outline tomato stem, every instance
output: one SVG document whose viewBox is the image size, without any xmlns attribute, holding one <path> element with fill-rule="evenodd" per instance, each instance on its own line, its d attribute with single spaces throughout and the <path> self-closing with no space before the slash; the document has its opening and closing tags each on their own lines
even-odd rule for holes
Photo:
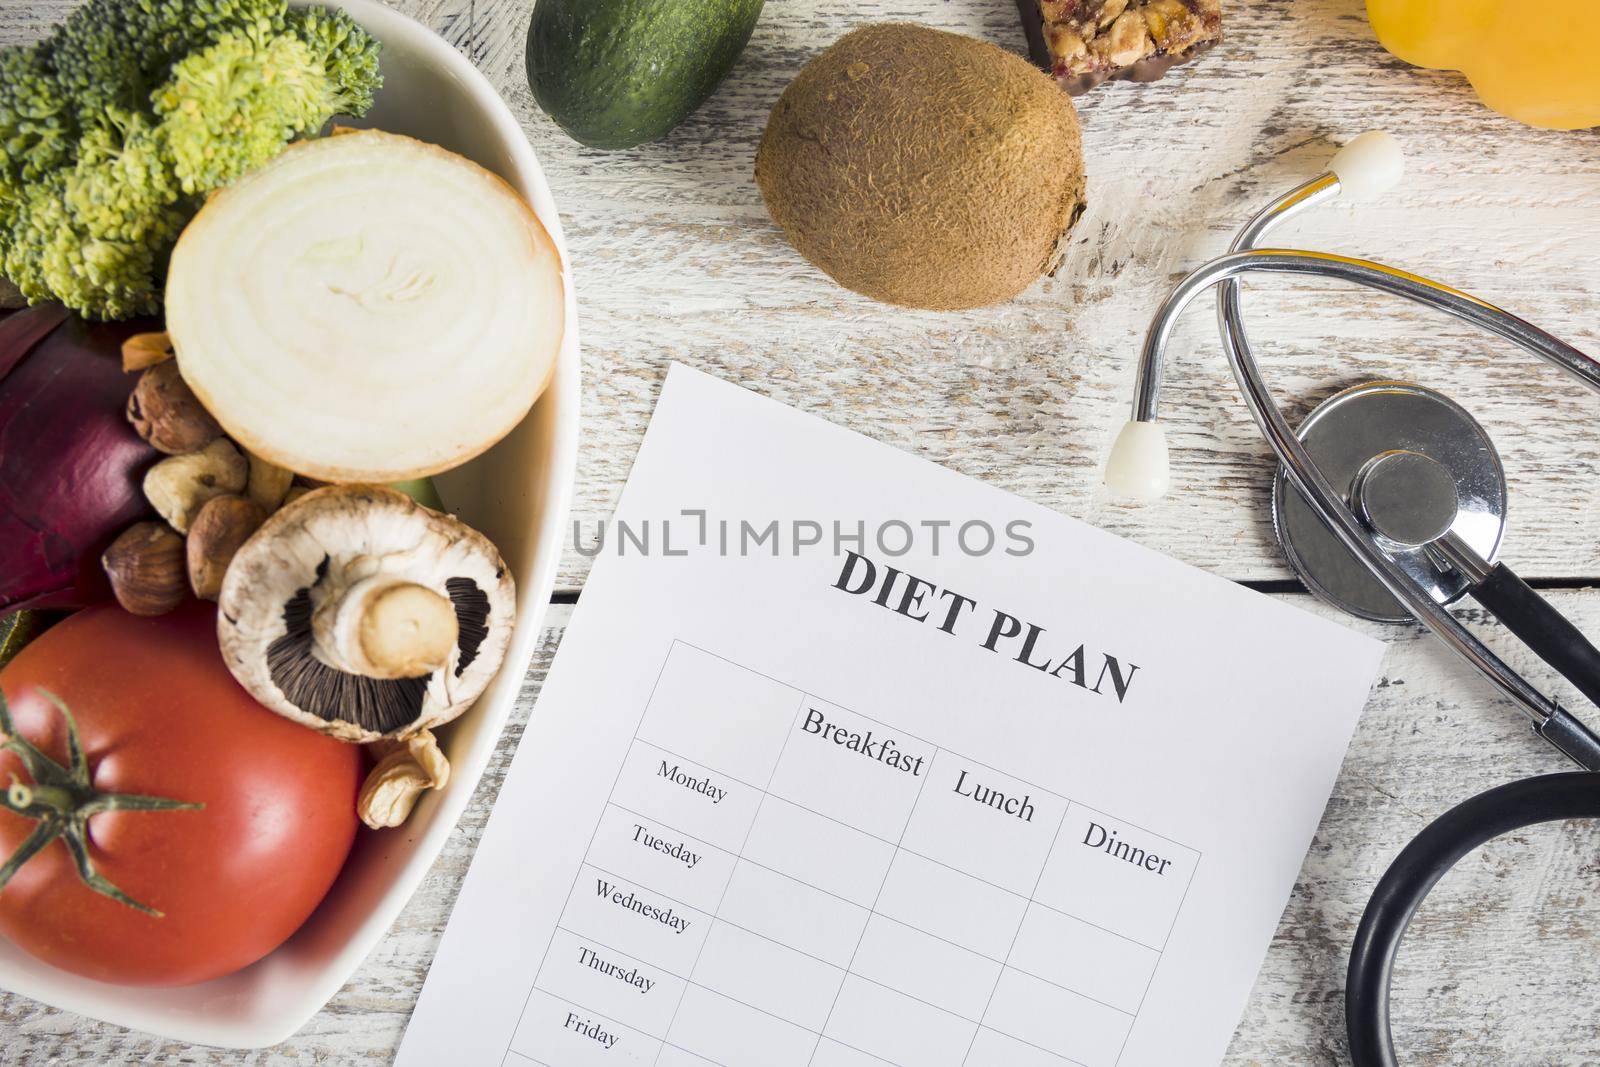
<svg viewBox="0 0 1600 1067">
<path fill-rule="evenodd" d="M 37 691 L 59 710 L 67 726 L 68 767 L 58 763 L 16 732 L 4 694 L 0 691 L 0 748 L 15 754 L 34 781 L 26 784 L 13 775 L 9 786 L 0 799 L 0 807 L 39 823 L 0 868 L 0 892 L 19 868 L 54 841 L 59 839 L 69 852 L 82 882 L 94 891 L 159 919 L 163 913 L 133 899 L 95 869 L 89 851 L 88 826 L 90 817 L 103 811 L 152 811 L 199 810 L 205 805 L 152 796 L 103 792 L 94 788 L 76 724 L 68 708 L 56 695 L 40 687 Z"/>
<path fill-rule="evenodd" d="M 75 796 L 73 792 L 56 786 L 34 784 L 30 786 L 14 778 L 8 794 L 13 809 L 42 805 L 63 812 L 69 812 L 75 805 Z"/>
</svg>

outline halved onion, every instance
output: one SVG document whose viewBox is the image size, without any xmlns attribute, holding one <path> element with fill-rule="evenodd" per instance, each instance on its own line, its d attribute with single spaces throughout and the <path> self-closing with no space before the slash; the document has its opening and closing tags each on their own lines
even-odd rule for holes
<svg viewBox="0 0 1600 1067">
<path fill-rule="evenodd" d="M 525 416 L 553 374 L 563 332 L 563 277 L 558 251 L 528 204 L 507 183 L 468 160 L 422 141 L 378 131 L 354 131 L 295 145 L 265 166 L 212 197 L 184 231 L 172 256 L 166 288 L 167 325 L 183 377 L 231 437 L 252 452 L 298 473 L 326 481 L 394 482 L 450 469 L 491 447 Z"/>
</svg>

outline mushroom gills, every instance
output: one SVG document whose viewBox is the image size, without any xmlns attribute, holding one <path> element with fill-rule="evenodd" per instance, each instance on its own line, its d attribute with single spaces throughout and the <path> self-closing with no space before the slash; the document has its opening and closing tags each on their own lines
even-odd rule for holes
<svg viewBox="0 0 1600 1067">
<path fill-rule="evenodd" d="M 459 678 L 477 657 L 479 649 L 489 632 L 487 622 L 491 611 L 489 596 L 470 578 L 457 577 L 446 580 L 447 593 L 455 609 L 457 621 L 459 657 L 454 673 Z"/>
<path fill-rule="evenodd" d="M 315 641 L 312 627 L 313 605 L 310 587 L 301 587 L 285 605 L 283 612 L 286 633 L 268 645 L 266 656 L 269 677 L 295 706 L 329 721 L 343 720 L 375 733 L 385 734 L 402 729 L 419 718 L 432 674 L 412 678 L 378 679 L 344 672 L 321 661 L 312 652 Z M 324 561 L 319 578 L 327 567 Z"/>
<path fill-rule="evenodd" d="M 348 673 L 324 662 L 311 652 L 316 643 L 312 621 L 314 613 L 312 587 L 301 587 L 283 607 L 285 634 L 269 644 L 266 654 L 269 677 L 292 703 L 329 721 L 342 720 L 374 732 L 388 734 L 406 726 L 418 719 L 433 672 L 405 678 L 377 678 Z M 457 618 L 459 655 L 453 672 L 458 678 L 471 665 L 489 632 L 490 598 L 472 579 L 457 577 L 446 581 L 446 591 Z M 321 583 L 330 564 L 326 558 L 317 570 L 317 581 Z"/>
</svg>

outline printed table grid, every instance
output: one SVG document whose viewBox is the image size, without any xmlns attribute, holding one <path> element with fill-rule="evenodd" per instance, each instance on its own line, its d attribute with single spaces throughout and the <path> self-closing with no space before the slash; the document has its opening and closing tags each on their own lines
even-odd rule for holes
<svg viewBox="0 0 1600 1067">
<path fill-rule="evenodd" d="M 718 915 L 717 921 L 735 928 L 746 934 L 769 941 L 790 951 L 795 952 L 821 963 L 829 962 L 803 950 L 769 937 L 759 931 L 742 926 L 723 916 Z M 1013 969 L 1029 977 L 1047 984 L 1055 985 L 1064 991 L 1071 992 L 1086 999 L 1095 1000 L 1081 992 L 1051 981 L 1050 979 L 1032 973 L 1011 963 L 1005 958 L 982 957 L 990 962 Z M 592 937 L 581 931 L 572 929 L 558 923 L 556 929 L 584 938 L 601 947 L 607 948 L 621 955 L 631 956 L 632 954 L 605 943 L 599 938 Z M 891 923 L 904 926 L 921 934 L 949 944 L 955 947 L 961 947 L 936 934 L 916 928 L 892 916 L 875 913 L 879 917 Z M 828 892 L 785 873 L 773 870 L 769 868 L 762 868 L 777 876 L 790 880 L 810 890 L 832 896 Z M 594 870 L 623 882 L 628 881 L 612 871 L 606 870 L 586 861 L 582 866 Z M 662 972 L 668 975 L 693 984 L 688 975 L 681 975 L 674 973 L 670 968 L 658 967 Z M 682 902 L 664 893 L 657 893 L 659 898 L 668 902 L 689 907 Z M 893 988 L 866 976 L 856 975 L 864 980 L 889 989 Z M 1104 1005 L 1115 1010 L 1132 1017 L 1138 1012 L 1118 1009 L 1111 1005 Z M 982 1021 L 978 1019 L 966 1019 L 966 1021 L 977 1023 Z M 554 990 L 545 990 L 553 995 L 560 995 Z M 911 996 L 903 991 L 897 990 L 901 995 Z M 535 988 L 539 988 L 536 981 Z"/>
<path fill-rule="evenodd" d="M 708 1054 L 706 1049 L 696 1046 L 693 1021 L 688 1037 L 676 1035 L 691 989 L 696 991 L 696 1000 L 705 1002 L 708 997 L 753 1014 L 748 1016 L 755 1024 L 776 1028 L 785 1038 L 809 1035 L 810 1052 L 804 1059 L 791 1058 L 784 1063 L 815 1064 L 826 1043 L 831 1052 L 834 1045 L 881 1063 L 895 1062 L 844 1038 L 852 1036 L 847 1028 L 843 1034 L 830 1029 L 840 1011 L 847 985 L 856 989 L 859 996 L 874 990 L 884 1004 L 899 1003 L 888 998 L 904 998 L 906 1008 L 931 1013 L 928 1017 L 934 1023 L 939 1017 L 963 1027 L 960 1038 L 965 1054 L 958 1064 L 967 1065 L 985 1034 L 990 1047 L 988 1062 L 996 1062 L 992 1046 L 997 1039 L 1038 1057 L 1041 1064 L 1047 1059 L 1074 1067 L 1116 1067 L 1147 995 L 1202 853 L 1156 833 L 1015 777 L 872 718 L 822 699 L 819 695 L 750 669 L 681 640 L 673 640 L 637 723 L 604 807 L 591 834 L 583 861 L 576 872 L 562 914 L 541 958 L 534 980 L 509 1040 L 503 1067 L 514 1067 L 519 1062 L 541 1062 L 514 1048 L 536 994 L 542 994 L 558 1006 L 577 1010 L 569 1013 L 563 1026 L 571 1028 L 579 1012 L 584 1026 L 593 1028 L 586 1036 L 598 1041 L 607 1037 L 615 1043 L 626 1035 L 631 1043 L 642 1038 L 646 1042 L 646 1059 L 640 1061 L 664 1066 L 662 1059 L 671 1049 L 670 1064 L 699 1062 L 713 1067 L 742 1067 L 742 1062 L 727 1063 Z M 961 767 L 954 791 L 961 797 L 978 798 L 962 791 L 967 771 L 976 768 L 1026 792 L 1020 798 L 1021 809 L 1031 824 L 1035 808 L 1055 804 L 1060 808 L 1059 816 L 1048 813 L 1053 821 L 1047 846 L 1031 872 L 1031 890 L 1028 893 L 1001 883 L 999 874 L 993 879 L 945 861 L 906 842 L 921 809 L 923 794 L 942 757 L 954 761 Z M 1086 819 L 1089 830 L 1081 844 L 1088 845 L 1096 830 L 1100 834 L 1091 851 L 1110 841 L 1106 854 L 1164 875 L 1168 864 L 1181 863 L 1163 846 L 1164 857 L 1140 847 L 1129 848 L 1127 842 L 1117 842 L 1117 833 L 1137 831 L 1146 842 L 1157 841 L 1188 854 L 1188 871 L 1164 929 L 1144 931 L 1150 937 L 1146 940 L 1074 914 L 1057 901 L 1041 900 L 1041 887 L 1057 859 L 1063 828 L 1067 826 L 1070 815 L 1075 815 L 1074 834 Z M 823 727 L 811 729 L 815 716 L 819 725 L 828 713 L 867 724 L 864 743 L 869 754 L 872 746 L 871 739 L 881 729 L 886 737 L 880 739 L 877 760 L 884 765 L 875 771 L 889 786 L 902 786 L 902 780 L 894 776 L 915 758 L 915 773 L 910 776 L 919 779 L 898 823 L 898 833 L 891 837 L 894 827 L 886 831 L 867 828 L 869 817 L 861 818 L 862 826 L 779 792 L 779 772 L 787 767 L 784 757 L 790 752 L 790 741 L 799 732 L 817 734 Z M 693 661 L 678 671 L 693 681 L 695 670 L 733 670 L 742 681 L 759 680 L 776 689 L 761 694 L 768 704 L 767 723 L 756 722 L 761 712 L 752 711 L 739 720 L 719 724 L 720 730 L 700 735 L 699 741 L 712 747 L 732 744 L 722 734 L 769 728 L 778 721 L 778 704 L 772 698 L 785 693 L 791 698 L 783 711 L 783 732 L 764 774 L 734 773 L 702 758 L 707 753 L 678 751 L 662 743 L 662 723 L 647 727 L 663 683 L 678 656 L 680 663 Z M 973 883 L 971 889 L 1016 902 L 1016 924 L 1011 928 L 1008 946 L 1003 941 L 988 953 L 973 947 L 971 943 L 962 944 L 936 930 L 925 929 L 903 917 L 879 910 L 887 887 L 902 856 L 929 866 L 927 873 L 949 872 L 945 876 Z M 813 883 L 827 879 L 803 878 L 746 854 L 758 842 L 751 840 L 761 822 L 762 814 L 770 809 L 774 819 L 794 817 L 777 813 L 793 809 L 807 820 L 815 820 L 816 829 L 837 828 L 831 832 L 849 835 L 852 846 L 879 855 L 882 869 L 868 903 L 865 892 L 855 896 L 838 888 Z M 736 922 L 732 916 L 722 914 L 725 906 L 730 906 L 729 895 L 742 866 L 770 880 L 769 886 L 788 885 L 845 915 L 859 913 L 859 929 L 855 931 L 848 958 L 843 963 L 828 957 L 824 949 L 811 950 L 754 927 L 760 924 Z M 805 1012 L 785 1001 L 784 1014 L 756 1002 L 763 998 L 759 987 L 747 989 L 738 985 L 733 991 L 714 983 L 715 974 L 704 980 L 697 977 L 708 947 L 719 930 L 737 931 L 737 936 L 749 939 L 732 957 L 741 964 L 765 951 L 775 959 L 795 956 L 792 964 L 802 972 L 808 970 L 837 982 L 820 1021 L 796 1021 Z M 1073 934 L 1110 944 L 1112 940 L 1128 945 L 1122 995 L 1109 995 L 1105 1000 L 1054 975 L 1036 973 L 1052 966 L 1029 966 L 1029 961 L 1017 957 L 1024 931 L 1035 917 L 1048 929 L 1051 923 L 1066 923 L 1083 931 Z M 871 931 L 877 940 L 911 937 L 925 940 L 929 950 L 945 953 L 951 961 L 966 958 L 993 971 L 993 979 L 972 987 L 983 996 L 981 1007 L 962 1011 L 948 1002 L 959 995 L 943 990 L 925 997 L 899 985 L 915 986 L 918 974 L 903 974 L 896 980 L 861 972 L 870 969 L 871 960 L 857 963 Z M 1050 989 L 1095 1007 L 1089 1010 L 1100 1018 L 1122 1018 L 1121 1033 L 1108 1032 L 1107 1043 L 1088 1057 L 1095 1061 L 1088 1063 L 1065 1053 L 1059 1045 L 1035 1033 L 1012 1033 L 1027 1026 L 1015 1027 L 1004 1019 L 1004 1010 L 996 1014 L 994 1009 L 1014 1006 L 1011 998 L 1019 994 L 1001 990 L 1011 975 L 1013 984 L 1027 982 L 1051 996 Z M 739 798 L 730 806 L 728 819 L 737 819 L 741 805 L 754 800 L 736 842 L 730 836 L 721 843 L 706 839 L 719 836 L 725 827 L 698 826 L 694 832 L 680 827 L 668 818 L 637 809 L 646 805 L 630 806 L 617 798 L 624 776 L 636 754 L 654 763 L 659 757 L 660 771 L 647 782 L 630 782 L 630 794 L 646 787 L 657 788 L 654 777 L 668 778 L 668 761 L 674 776 L 688 767 L 691 773 L 682 781 L 675 780 L 682 787 L 685 781 L 693 783 L 695 793 L 712 796 L 707 790 L 715 790 L 712 806 L 734 796 L 736 790 Z M 636 892 L 667 923 L 668 919 L 684 925 L 672 928 L 675 935 L 682 935 L 692 924 L 700 930 L 693 957 L 675 966 L 650 957 L 648 948 L 621 949 L 609 941 L 627 943 L 631 931 L 618 930 L 619 937 L 595 937 L 592 922 L 586 930 L 583 909 L 593 906 L 584 873 L 595 871 L 598 897 L 632 908 Z M 547 970 L 552 966 L 551 954 L 560 938 L 570 938 L 579 947 L 578 960 L 588 953 L 590 968 L 604 967 L 604 974 L 626 980 L 630 988 L 647 995 L 658 983 L 666 982 L 665 992 L 673 1005 L 664 1022 L 643 1017 L 651 1013 L 638 1010 L 631 1018 L 616 1019 L 617 1009 L 606 1009 L 605 1000 L 615 986 L 582 1003 L 561 981 L 575 981 L 558 966 L 553 979 L 547 979 Z M 597 857 L 597 843 L 610 818 L 628 817 L 633 828 L 632 842 L 641 843 L 641 835 L 647 848 L 669 853 L 672 860 L 687 863 L 689 872 L 705 861 L 708 877 L 720 877 L 720 885 L 711 884 L 717 890 L 709 908 L 704 901 L 685 900 L 695 894 L 687 889 L 674 889 L 673 877 L 686 877 L 675 865 L 651 877 L 659 877 L 665 884 L 654 884 L 637 873 L 613 869 L 629 863 L 605 863 L 605 850 Z M 665 711 L 657 711 L 669 723 L 673 714 L 692 716 L 682 722 L 693 724 L 693 731 L 705 728 L 705 704 L 713 703 L 718 693 L 708 692 L 704 701 L 693 701 L 693 707 L 673 710 L 672 703 L 683 695 L 669 693 L 664 701 Z M 740 755 L 760 760 L 761 746 L 772 740 L 752 735 L 748 747 L 729 748 Z M 878 789 L 879 780 L 871 782 L 873 800 L 884 802 L 884 812 L 900 810 Z M 825 751 L 832 757 L 832 747 L 816 750 L 798 761 L 802 784 L 809 783 L 807 759 L 814 759 L 815 751 Z M 1075 878 L 1064 882 L 1058 872 L 1053 891 L 1073 894 Z M 1016 811 L 989 804 L 997 812 L 1004 810 L 1007 816 L 1019 816 Z M 1092 950 L 1082 954 L 1089 962 L 1080 966 L 1094 967 Z M 1116 984 L 1116 965 L 1104 969 L 1114 973 L 1106 980 Z M 1074 951 L 1066 941 L 1060 942 L 1063 955 Z M 1009 800 L 1002 794 L 999 799 L 1014 806 L 1019 802 L 1014 795 Z M 578 968 L 581 981 L 590 981 L 593 976 Z M 827 738 L 841 747 L 843 733 Z M 930 814 L 937 828 L 944 829 L 937 814 Z M 884 762 L 890 750 L 899 763 Z M 601 959 L 595 949 L 609 953 L 610 959 Z M 650 1043 L 656 1050 L 654 1059 L 648 1058 Z M 1092 1022 L 1084 1024 L 1084 1031 L 1094 1031 Z M 1071 858 L 1059 861 L 1071 869 Z M 912 755 L 910 748 L 921 748 L 921 754 Z M 763 777 L 766 784 L 758 787 L 754 782 Z M 1091 898 L 1087 906 L 1091 911 L 1097 906 Z M 678 987 L 675 998 L 670 996 L 673 984 Z M 1147 968 L 1139 981 L 1140 964 Z M 616 847 L 608 834 L 608 848 Z M 990 786 L 989 802 L 996 797 Z M 838 1025 L 853 1026 L 847 1019 Z M 626 890 L 626 904 L 623 904 L 622 891 Z M 798 977 L 793 988 L 802 987 Z M 695 687 L 691 683 L 687 689 L 693 694 Z M 1113 847 L 1125 850 L 1114 854 Z M 580 909 L 574 919 L 573 908 Z M 732 676 L 716 680 L 730 681 Z"/>
<path fill-rule="evenodd" d="M 965 876 L 981 882 L 997 891 L 1015 896 L 1021 899 L 1029 901 L 1039 907 L 1048 909 L 1054 911 L 1060 911 L 1048 904 L 1043 902 L 1033 900 L 1031 894 L 1023 894 L 991 882 L 985 880 L 979 876 L 975 875 L 970 872 L 960 871 L 956 868 L 944 863 L 937 858 L 925 855 L 900 843 L 883 838 L 876 838 L 885 844 L 897 847 L 899 851 L 936 865 L 961 874 Z M 800 807 L 809 814 L 828 821 L 847 827 L 855 832 L 864 834 L 868 836 L 877 837 L 868 831 L 852 826 L 825 813 L 818 811 L 796 804 L 795 806 Z M 671 826 L 663 821 L 652 816 L 648 816 L 644 813 L 636 811 L 611 799 L 607 801 L 611 806 L 619 808 L 642 818 L 649 818 L 657 824 L 680 833 L 687 833 L 679 828 Z M 1129 942 L 1154 951 L 1159 952 L 1164 950 L 1165 944 L 1158 946 L 1148 945 L 1136 939 L 1128 937 L 1113 930 L 1110 930 L 1103 927 L 1096 927 L 1115 937 L 1120 938 Z M 694 761 L 668 750 L 657 744 L 645 740 L 643 743 L 650 747 L 666 753 L 683 763 L 694 763 Z M 820 892 L 827 893 L 828 891 L 804 882 L 793 875 L 786 872 L 778 871 L 770 868 L 766 868 L 776 875 L 796 881 L 800 882 L 809 888 Z M 754 786 L 749 783 L 743 782 L 731 775 L 722 775 L 729 780 L 736 782 L 749 788 L 764 792 L 761 787 Z M 1093 926 L 1096 925 L 1076 916 L 1069 916 L 1080 922 Z M 745 862 L 750 863 L 756 862 L 741 855 L 739 858 Z M 636 736 L 630 744 L 640 743 L 641 739 Z M 994 962 L 1004 963 L 1004 960 L 994 960 Z M 784 802 L 792 804 L 795 802 L 786 800 Z M 1059 833 L 1060 824 L 1058 822 L 1057 833 Z M 1050 792 L 1041 788 L 1040 792 Z M 1052 793 L 1051 795 L 1059 797 L 1061 795 Z M 978 761 L 970 761 L 968 762 L 978 763 Z M 1037 891 L 1037 883 L 1034 890 Z M 1060 913 L 1065 915 L 1068 913 L 1062 912 Z M 908 734 L 904 736 L 914 736 Z"/>
</svg>

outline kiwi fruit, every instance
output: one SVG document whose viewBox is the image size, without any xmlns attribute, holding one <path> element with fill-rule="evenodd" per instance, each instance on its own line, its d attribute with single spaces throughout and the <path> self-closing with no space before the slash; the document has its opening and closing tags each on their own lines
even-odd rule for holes
<svg viewBox="0 0 1600 1067">
<path fill-rule="evenodd" d="M 893 304 L 937 310 L 977 307 L 1008 300 L 1059 265 L 1069 231 L 1085 207 L 1080 127 L 1072 100 L 1047 76 L 1019 56 L 977 39 L 911 24 L 875 24 L 851 31 L 807 64 L 781 96 L 770 117 L 756 157 L 755 176 L 770 214 L 803 257 L 850 290 Z"/>
</svg>

